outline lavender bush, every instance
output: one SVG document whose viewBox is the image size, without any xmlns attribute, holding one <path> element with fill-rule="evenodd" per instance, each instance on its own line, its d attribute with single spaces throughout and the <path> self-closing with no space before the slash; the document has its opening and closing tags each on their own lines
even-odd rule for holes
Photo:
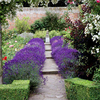
<svg viewBox="0 0 100 100">
<path fill-rule="evenodd" d="M 41 72 L 41 70 L 43 66 L 45 59 L 45 57 L 44 50 L 45 52 L 44 43 L 41 39 L 37 38 L 38 39 L 31 39 L 28 43 L 27 45 L 30 44 L 30 46 L 26 46 L 18 52 L 16 54 L 13 58 L 13 59 L 5 63 L 5 65 L 3 67 L 3 84 L 8 84 L 12 83 L 13 80 L 21 80 L 19 79 L 24 80 L 29 79 L 31 82 L 31 86 L 32 88 L 38 86 L 41 81 L 41 76 L 43 79 L 43 76 Z M 37 45 L 38 43 L 38 47 Z"/>
<path fill-rule="evenodd" d="M 63 46 L 63 40 L 60 39 L 60 41 L 58 37 L 53 37 L 55 38 L 51 39 L 52 48 L 52 53 L 51 53 L 53 58 L 54 58 L 55 61 L 58 66 L 59 70 L 59 72 L 62 76 L 64 78 L 68 78 L 75 77 L 77 74 L 77 69 L 76 69 L 78 65 L 78 58 L 79 52 L 75 49 L 68 48 L 68 44 L 63 47 L 62 44 Z M 53 41 L 52 43 L 53 40 L 57 42 L 54 43 Z"/>
<path fill-rule="evenodd" d="M 62 40 L 61 38 L 63 37 L 61 36 L 56 36 L 50 39 L 50 41 L 51 45 L 59 40 Z"/>
</svg>

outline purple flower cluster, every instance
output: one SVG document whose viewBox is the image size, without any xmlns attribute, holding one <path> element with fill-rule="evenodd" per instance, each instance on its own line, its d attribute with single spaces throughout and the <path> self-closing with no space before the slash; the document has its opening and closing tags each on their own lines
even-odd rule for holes
<svg viewBox="0 0 100 100">
<path fill-rule="evenodd" d="M 25 44 L 25 47 L 16 53 L 16 54 L 13 58 L 13 59 L 5 63 L 5 65 L 3 67 L 3 82 L 4 84 L 8 84 L 12 83 L 13 80 L 24 79 L 22 80 L 26 79 L 30 79 L 31 80 L 31 84 L 35 86 L 39 84 L 40 78 L 41 75 L 42 77 L 41 70 L 42 69 L 45 59 L 45 53 L 44 55 L 45 50 L 44 43 L 42 39 L 36 38 L 31 40 L 30 40 L 26 46 Z"/>
<path fill-rule="evenodd" d="M 52 53 L 51 53 L 53 58 L 54 58 L 55 61 L 58 66 L 59 70 L 59 72 L 62 76 L 64 78 L 74 77 L 75 75 L 75 67 L 77 67 L 78 63 L 78 57 L 79 53 L 76 49 L 68 48 L 68 44 L 66 44 L 63 48 L 62 44 L 63 46 L 63 39 L 60 37 L 53 37 L 51 40 Z"/>
<path fill-rule="evenodd" d="M 50 41 L 51 45 L 59 40 L 63 40 L 62 36 L 56 36 L 50 39 Z"/>
</svg>

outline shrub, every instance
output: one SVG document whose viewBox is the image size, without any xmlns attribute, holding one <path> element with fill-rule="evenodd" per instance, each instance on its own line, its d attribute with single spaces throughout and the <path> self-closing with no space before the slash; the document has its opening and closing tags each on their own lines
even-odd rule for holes
<svg viewBox="0 0 100 100">
<path fill-rule="evenodd" d="M 31 39 L 28 43 L 32 43 L 36 42 L 37 43 L 38 42 L 43 48 L 44 50 L 44 43 L 42 39 L 38 38 L 33 38 L 35 39 Z"/>
<path fill-rule="evenodd" d="M 13 30 L 3 31 L 2 34 L 2 38 L 4 41 L 9 39 L 13 39 L 17 37 L 18 31 L 15 29 L 11 29 Z"/>
<path fill-rule="evenodd" d="M 61 40 L 62 36 L 56 36 L 50 39 L 50 43 L 51 45 L 56 42 L 58 41 L 56 40 Z"/>
<path fill-rule="evenodd" d="M 100 96 L 99 91 L 100 93 L 100 84 L 95 85 L 93 81 L 86 80 L 78 78 L 73 78 L 71 79 L 65 79 L 65 85 L 67 96 L 68 99 L 71 100 L 99 100 Z"/>
<path fill-rule="evenodd" d="M 73 44 L 75 49 L 76 47 L 77 51 L 78 49 L 81 54 L 79 58 L 80 58 L 80 66 L 78 67 L 79 71 L 78 70 L 79 74 L 79 77 L 89 79 L 91 80 L 93 76 L 94 71 L 92 73 L 88 73 L 88 76 L 87 73 L 87 69 L 89 69 L 93 67 L 94 66 L 93 70 L 96 70 L 95 69 L 98 65 L 95 66 L 96 63 L 94 62 L 97 62 L 97 58 L 92 55 L 91 53 L 91 49 L 94 45 L 98 45 L 96 44 L 92 41 L 92 39 L 91 35 L 87 34 L 89 35 L 85 36 L 85 31 L 84 33 L 85 29 L 85 26 L 87 25 L 83 24 L 80 20 L 76 22 L 76 23 L 78 27 L 74 26 L 70 34 L 73 39 Z"/>
<path fill-rule="evenodd" d="M 75 77 L 77 75 L 77 71 L 75 70 L 77 70 L 78 62 L 78 55 L 79 55 L 77 50 L 73 49 L 69 49 L 68 46 L 68 44 L 63 47 L 62 48 L 63 42 L 63 40 L 61 40 L 61 37 L 53 37 L 51 40 L 52 49 L 52 53 L 51 53 L 53 58 L 54 58 L 55 61 L 59 68 L 59 72 L 62 76 L 64 78 Z"/>
<path fill-rule="evenodd" d="M 97 83 L 100 83 L 100 69 L 98 67 L 94 73 L 93 77 L 93 81 Z"/>
<path fill-rule="evenodd" d="M 31 26 L 31 32 L 35 33 L 35 31 L 40 30 L 44 28 L 44 25 L 42 21 L 40 20 L 36 20 Z"/>
<path fill-rule="evenodd" d="M 32 39 L 34 35 L 33 33 L 23 32 L 24 33 L 17 35 L 25 39 Z"/>
<path fill-rule="evenodd" d="M 36 31 L 33 37 L 35 38 L 39 38 L 44 39 L 46 36 L 46 31 Z"/>
<path fill-rule="evenodd" d="M 62 30 L 66 27 L 66 23 L 64 17 L 62 16 L 63 17 L 59 17 L 59 15 L 55 13 L 47 12 L 46 11 L 46 16 L 41 18 L 40 20 L 36 20 L 31 26 L 31 32 L 35 33 L 36 30 L 40 30 L 44 28 L 46 30 L 50 30 L 48 31 L 55 30 Z"/>
<path fill-rule="evenodd" d="M 3 84 L 4 85 L 0 84 L 0 100 L 28 100 L 29 93 L 30 91 L 29 92 L 30 88 L 30 81 L 28 80 L 14 80 L 12 84 L 5 85 Z"/>
<path fill-rule="evenodd" d="M 59 17 L 59 14 L 48 12 L 46 12 L 46 16 L 41 18 L 42 23 L 43 21 L 44 27 L 45 29 L 50 31 L 53 30 L 63 30 L 66 26 L 66 25 L 65 21 L 63 17 Z"/>
<path fill-rule="evenodd" d="M 60 36 L 60 32 L 55 30 L 53 30 L 49 32 L 49 35 L 50 39 L 54 37 L 55 36 Z"/>
<path fill-rule="evenodd" d="M 18 33 L 20 33 L 20 34 L 26 31 L 29 31 L 30 29 L 30 25 L 28 24 L 28 20 L 31 18 L 27 17 L 23 17 L 23 19 L 21 20 L 17 17 L 15 20 L 15 25 L 17 29 Z"/>
</svg>

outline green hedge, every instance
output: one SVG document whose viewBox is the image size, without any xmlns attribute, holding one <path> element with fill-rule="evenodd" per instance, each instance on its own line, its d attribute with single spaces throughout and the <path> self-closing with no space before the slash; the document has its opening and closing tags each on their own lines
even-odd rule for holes
<svg viewBox="0 0 100 100">
<path fill-rule="evenodd" d="M 0 84 L 0 100 L 28 100 L 29 93 L 30 87 L 30 81 L 28 80 L 15 80 L 11 83 L 13 84 L 6 84 L 8 85 L 4 84 Z"/>
<path fill-rule="evenodd" d="M 100 84 L 94 84 L 94 82 L 92 81 L 82 79 L 78 78 L 73 78 L 71 79 L 65 79 L 65 86 L 68 100 L 100 100 Z"/>
</svg>

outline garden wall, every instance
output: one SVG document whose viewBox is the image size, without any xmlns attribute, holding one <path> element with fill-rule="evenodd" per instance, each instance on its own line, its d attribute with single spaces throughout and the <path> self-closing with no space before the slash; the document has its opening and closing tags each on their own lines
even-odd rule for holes
<svg viewBox="0 0 100 100">
<path fill-rule="evenodd" d="M 21 19 L 25 16 L 26 17 L 30 17 L 29 24 L 32 24 L 35 20 L 39 19 L 44 16 L 45 16 L 45 13 L 46 11 L 58 13 L 61 15 L 65 14 L 63 13 L 67 11 L 70 12 L 69 13 L 69 15 L 72 21 L 76 21 L 74 20 L 79 18 L 79 9 L 76 7 L 72 8 L 72 12 L 71 10 L 69 11 L 68 10 L 68 8 L 66 7 L 46 7 L 48 8 L 42 7 L 37 7 L 31 8 L 25 7 L 24 6 L 23 11 L 17 11 L 17 17 L 18 15 L 19 19 Z M 8 30 L 9 29 L 11 29 L 15 28 L 14 22 L 16 21 L 13 20 L 8 20 L 9 24 Z"/>
</svg>

